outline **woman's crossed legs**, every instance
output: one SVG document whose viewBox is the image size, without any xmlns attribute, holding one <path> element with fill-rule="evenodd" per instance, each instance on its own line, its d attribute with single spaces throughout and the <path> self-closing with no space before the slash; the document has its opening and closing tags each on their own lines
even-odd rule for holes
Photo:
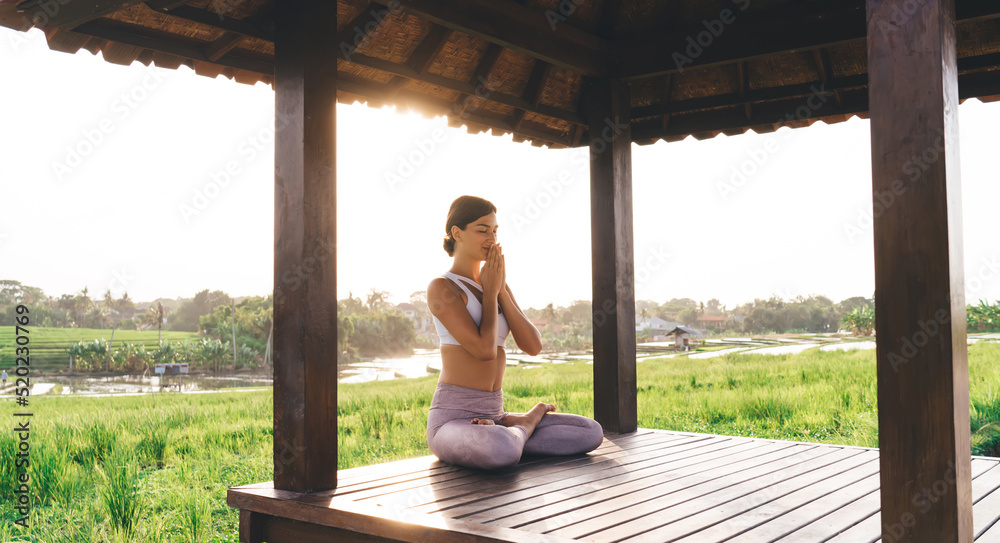
<svg viewBox="0 0 1000 543">
<path fill-rule="evenodd" d="M 477 423 L 465 416 L 436 424 L 429 418 L 427 438 L 431 450 L 440 460 L 450 463 L 483 469 L 497 469 L 512 466 L 518 463 L 523 453 L 542 455 L 568 455 L 588 452 L 598 447 L 603 442 L 603 429 L 595 420 L 576 414 L 544 412 L 531 432 L 529 422 L 523 423 L 539 406 L 530 413 L 514 413 L 492 417 L 484 417 Z M 505 427 L 502 423 L 513 424 Z"/>
</svg>

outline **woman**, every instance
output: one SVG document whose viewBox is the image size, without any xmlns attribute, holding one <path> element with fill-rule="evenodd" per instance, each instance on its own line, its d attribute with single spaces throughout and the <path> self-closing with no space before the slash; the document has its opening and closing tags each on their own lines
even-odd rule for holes
<svg viewBox="0 0 1000 543">
<path fill-rule="evenodd" d="M 444 250 L 455 259 L 450 271 L 430 282 L 427 291 L 428 304 L 441 342 L 442 369 L 428 415 L 427 438 L 430 451 L 444 462 L 485 469 L 497 469 L 517 464 L 522 454 L 561 455 L 585 453 L 594 449 L 603 441 L 603 430 L 597 421 L 579 415 L 558 413 L 552 404 L 539 403 L 526 413 L 503 412 L 501 384 L 506 366 L 505 338 L 511 332 L 518 347 L 535 356 L 541 349 L 541 335 L 521 311 L 505 281 L 505 258 L 496 238 L 497 228 L 496 207 L 488 201 L 474 196 L 461 196 L 451 204 L 446 224 Z"/>
</svg>

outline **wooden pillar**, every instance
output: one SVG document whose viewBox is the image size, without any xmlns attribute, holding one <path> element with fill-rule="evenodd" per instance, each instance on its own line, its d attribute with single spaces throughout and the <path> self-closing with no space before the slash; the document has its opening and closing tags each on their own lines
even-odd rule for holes
<svg viewBox="0 0 1000 543">
<path fill-rule="evenodd" d="M 308 493 L 337 487 L 337 352 L 335 148 L 337 3 L 324 0 L 283 0 L 276 5 L 275 42 L 275 199 L 274 282 L 274 488 Z"/>
<path fill-rule="evenodd" d="M 970 426 L 958 133 L 958 96 L 954 0 L 868 0 L 868 58 L 874 204 L 875 282 L 882 542 L 973 542 L 972 522 Z"/>
<path fill-rule="evenodd" d="M 631 161 L 630 94 L 627 82 L 606 78 L 595 78 L 585 81 L 584 100 L 588 122 L 591 184 L 591 203 L 595 418 L 607 432 L 627 433 L 637 429 L 635 315 Z"/>
</svg>

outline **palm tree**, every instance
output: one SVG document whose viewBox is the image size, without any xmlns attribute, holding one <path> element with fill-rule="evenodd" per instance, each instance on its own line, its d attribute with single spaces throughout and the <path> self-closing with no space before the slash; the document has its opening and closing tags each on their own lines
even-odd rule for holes
<svg viewBox="0 0 1000 543">
<path fill-rule="evenodd" d="M 75 322 L 77 327 L 86 327 L 87 323 L 86 320 L 92 305 L 92 301 L 89 297 L 88 292 L 88 288 L 85 286 L 80 293 L 73 298 L 71 310 L 72 317 Z"/>
<path fill-rule="evenodd" d="M 115 307 L 120 313 L 128 313 L 131 317 L 135 304 L 129 297 L 126 290 L 120 299 L 116 302 Z"/>
<path fill-rule="evenodd" d="M 382 309 L 387 304 L 388 292 L 378 290 L 373 287 L 367 297 L 367 304 L 370 312 L 376 312 Z"/>
<path fill-rule="evenodd" d="M 550 324 L 554 324 L 556 319 L 556 313 L 552 302 L 543 309 L 540 316 Z"/>
<path fill-rule="evenodd" d="M 874 309 L 870 306 L 863 306 L 861 307 L 855 307 L 851 313 L 843 317 L 842 322 L 850 326 L 855 335 L 870 335 L 874 328 Z"/>
<path fill-rule="evenodd" d="M 103 301 L 100 308 L 102 319 L 106 319 L 110 320 L 110 326 L 112 330 L 109 344 L 108 357 L 105 363 L 106 365 L 105 370 L 110 369 L 110 360 L 113 344 L 113 340 L 117 323 L 115 316 L 119 313 L 116 307 L 117 303 L 114 298 L 109 287 L 104 294 Z"/>
<path fill-rule="evenodd" d="M 141 324 L 156 325 L 158 329 L 158 342 L 162 342 L 162 327 L 164 312 L 161 302 L 157 302 L 156 307 L 150 306 Z"/>
<path fill-rule="evenodd" d="M 970 331 L 981 331 L 983 327 L 983 321 L 985 316 L 982 309 L 979 305 L 968 305 L 967 310 L 967 329 Z"/>
</svg>

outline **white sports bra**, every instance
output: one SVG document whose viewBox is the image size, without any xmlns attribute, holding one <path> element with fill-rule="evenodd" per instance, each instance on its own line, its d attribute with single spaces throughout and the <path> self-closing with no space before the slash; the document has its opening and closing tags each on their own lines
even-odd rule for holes
<svg viewBox="0 0 1000 543">
<path fill-rule="evenodd" d="M 466 281 L 476 286 L 478 290 L 482 291 L 481 286 L 468 278 L 448 271 L 442 276 L 450 279 L 456 283 L 466 293 L 468 300 L 466 307 L 477 326 L 481 323 L 482 311 L 482 305 L 479 301 L 466 286 Z M 442 345 L 458 345 L 460 344 L 451 334 L 439 319 L 433 315 L 434 324 Z M 509 326 L 506 320 L 505 315 L 501 312 L 498 316 L 498 334 L 497 346 L 503 346 L 509 331 Z"/>
</svg>

